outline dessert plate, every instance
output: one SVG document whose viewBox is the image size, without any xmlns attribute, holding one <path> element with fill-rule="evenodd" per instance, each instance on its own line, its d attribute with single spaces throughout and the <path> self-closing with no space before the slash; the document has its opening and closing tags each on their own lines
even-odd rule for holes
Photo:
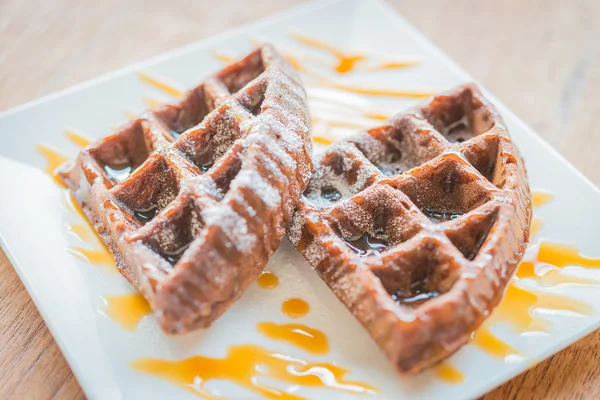
<svg viewBox="0 0 600 400">
<path fill-rule="evenodd" d="M 600 326 L 600 250 L 592 232 L 600 223 L 596 207 L 600 199 L 598 190 L 488 92 L 484 94 L 496 104 L 524 158 L 534 193 L 534 232 L 526 257 L 506 291 L 504 300 L 482 327 L 473 334 L 473 340 L 445 362 L 417 376 L 400 377 L 362 327 L 285 239 L 268 264 L 267 271 L 211 328 L 172 338 L 162 333 L 145 304 L 114 268 L 111 260 L 65 192 L 50 175 L 56 165 L 75 156 L 83 144 L 103 136 L 156 102 L 172 102 L 182 89 L 190 88 L 223 66 L 223 62 L 244 55 L 257 43 L 269 39 L 299 70 L 307 88 L 317 151 L 357 130 L 380 124 L 382 119 L 417 103 L 422 97 L 472 80 L 383 2 L 347 0 L 312 3 L 105 76 L 0 114 L 0 236 L 5 250 L 89 398 L 259 398 L 393 399 L 398 398 L 473 398 L 485 393 Z"/>
</svg>

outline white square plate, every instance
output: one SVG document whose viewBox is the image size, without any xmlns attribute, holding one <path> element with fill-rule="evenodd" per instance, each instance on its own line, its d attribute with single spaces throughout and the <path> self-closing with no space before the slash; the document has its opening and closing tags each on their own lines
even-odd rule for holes
<svg viewBox="0 0 600 400">
<path fill-rule="evenodd" d="M 211 328 L 180 337 L 167 337 L 161 333 L 152 317 L 144 317 L 134 331 L 126 330 L 105 315 L 105 297 L 134 291 L 120 275 L 72 256 L 73 248 L 100 249 L 93 241 L 81 242 L 84 229 L 78 216 L 66 207 L 64 193 L 44 171 L 45 162 L 35 145 L 48 145 L 74 158 L 79 148 L 63 134 L 66 128 L 74 128 L 96 140 L 126 120 L 124 110 L 143 111 L 145 98 L 173 101 L 168 94 L 140 79 L 138 71 L 167 78 L 187 89 L 224 65 L 214 55 L 214 51 L 242 56 L 252 48 L 251 39 L 268 39 L 283 51 L 290 53 L 338 83 L 390 90 L 412 88 L 447 89 L 471 79 L 386 5 L 378 1 L 348 1 L 316 2 L 106 76 L 0 114 L 0 232 L 2 244 L 89 398 L 194 398 L 192 393 L 169 381 L 133 370 L 129 364 L 135 359 L 150 357 L 178 360 L 197 355 L 223 358 L 231 345 L 255 344 L 294 358 L 333 363 L 349 370 L 346 381 L 365 382 L 379 389 L 377 394 L 352 392 L 351 388 L 313 388 L 262 377 L 257 381 L 306 398 L 471 398 L 481 395 L 597 328 L 599 321 L 596 310 L 600 308 L 600 271 L 576 266 L 587 263 L 589 268 L 600 263 L 573 257 L 554 268 L 541 262 L 536 265 L 536 275 L 512 284 L 522 303 L 505 301 L 488 323 L 497 343 L 481 334 L 478 342 L 465 346 L 441 367 L 414 377 L 399 377 L 371 339 L 286 239 L 267 267 L 279 276 L 280 286 L 267 290 L 255 284 Z M 526 161 L 532 187 L 552 192 L 555 199 L 534 212 L 545 224 L 531 242 L 538 243 L 541 238 L 576 245 L 582 253 L 600 256 L 600 250 L 594 232 L 600 222 L 598 190 L 493 97 Z M 331 103 L 332 96 L 345 93 L 321 86 L 319 80 L 305 74 L 312 114 L 322 121 L 339 118 L 358 124 L 377 125 L 377 120 L 348 115 L 349 109 L 373 112 L 402 110 L 418 100 L 398 97 L 344 94 L 345 104 Z M 292 30 L 349 51 L 383 55 L 416 55 L 422 60 L 417 66 L 376 72 L 358 71 L 338 76 L 326 66 L 336 60 L 328 53 L 298 42 L 288 35 Z M 329 339 L 330 352 L 316 356 L 289 344 L 268 339 L 257 331 L 256 324 L 262 321 L 281 323 L 297 322 L 323 331 Z M 230 398 L 259 398 L 258 394 L 222 379 L 207 381 L 204 390 Z M 301 296 L 312 308 L 307 316 L 294 321 L 280 313 L 283 299 Z M 348 132 L 337 128 L 325 133 L 318 132 L 340 138 Z M 527 257 L 536 258 L 538 246 L 533 244 Z"/>
</svg>

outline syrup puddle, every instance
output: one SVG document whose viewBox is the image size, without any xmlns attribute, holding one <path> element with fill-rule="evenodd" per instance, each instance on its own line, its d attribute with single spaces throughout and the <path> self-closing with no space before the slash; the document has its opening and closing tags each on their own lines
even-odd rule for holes
<svg viewBox="0 0 600 400">
<path fill-rule="evenodd" d="M 214 358 L 202 356 L 197 356 L 178 361 L 172 361 L 152 358 L 138 359 L 131 363 L 131 367 L 138 371 L 160 377 L 170 381 L 205 398 L 217 398 L 202 387 L 206 381 L 216 379 L 224 379 L 237 384 L 266 398 L 273 399 L 295 400 L 304 398 L 259 382 L 259 378 L 267 378 L 286 383 L 310 387 L 324 388 L 358 394 L 375 394 L 378 389 L 365 383 L 348 381 L 343 379 L 350 371 L 330 363 L 315 363 L 253 345 L 237 345 L 229 348 L 227 354 L 224 358 Z"/>
<path fill-rule="evenodd" d="M 347 239 L 343 239 L 344 243 L 360 256 L 367 256 L 381 253 L 388 249 L 391 246 L 385 240 L 381 239 L 375 237 L 365 233 L 365 234 L 355 236 Z"/>
<path fill-rule="evenodd" d="M 311 328 L 302 324 L 278 324 L 270 322 L 262 322 L 257 325 L 257 330 L 266 337 L 272 340 L 286 342 L 310 353 L 322 355 L 328 353 L 329 349 L 328 337 L 321 331 L 317 329 Z"/>
<path fill-rule="evenodd" d="M 308 303 L 302 299 L 296 298 L 287 298 L 282 304 L 282 312 L 286 315 L 291 318 L 299 318 L 305 316 L 310 311 L 310 307 Z"/>
<path fill-rule="evenodd" d="M 258 277 L 257 282 L 261 288 L 270 289 L 277 287 L 279 283 L 279 280 L 277 276 L 273 273 L 269 271 L 263 271 L 259 277 Z"/>
<path fill-rule="evenodd" d="M 129 331 L 134 331 L 143 317 L 151 313 L 151 308 L 143 296 L 138 293 L 131 293 L 133 294 L 119 295 L 108 295 L 103 297 L 106 303 L 105 307 L 102 311 L 106 316 L 118 324 L 123 328 Z"/>
</svg>

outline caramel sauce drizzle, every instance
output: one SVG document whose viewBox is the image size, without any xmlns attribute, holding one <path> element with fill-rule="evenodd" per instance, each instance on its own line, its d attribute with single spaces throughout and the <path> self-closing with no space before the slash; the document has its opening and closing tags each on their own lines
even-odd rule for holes
<svg viewBox="0 0 600 400">
<path fill-rule="evenodd" d="M 590 268 L 600 268 L 600 259 L 582 256 L 577 248 L 573 246 L 541 240 L 539 244 L 538 254 L 534 261 L 523 261 L 517 269 L 515 277 L 509 284 L 503 299 L 493 313 L 472 336 L 472 343 L 494 357 L 503 358 L 512 355 L 523 356 L 522 352 L 505 343 L 491 332 L 491 326 L 496 323 L 508 322 L 517 333 L 540 332 L 549 333 L 551 329 L 551 323 L 535 314 L 535 309 L 544 309 L 554 311 L 568 311 L 587 316 L 596 315 L 593 307 L 587 303 L 556 294 L 548 293 L 542 290 L 517 286 L 516 282 L 522 279 L 533 279 L 543 287 L 550 287 L 565 283 L 584 284 L 600 284 L 599 281 L 562 274 L 561 269 L 567 266 L 576 266 Z M 552 193 L 541 191 L 533 191 L 532 198 L 534 207 L 539 207 L 551 201 L 554 197 Z M 541 219 L 534 217 L 532 224 L 532 236 L 541 228 Z"/>
<path fill-rule="evenodd" d="M 299 318 L 307 315 L 310 310 L 310 307 L 308 303 L 302 299 L 298 298 L 287 298 L 282 304 L 282 312 L 286 315 L 291 318 Z"/>
<path fill-rule="evenodd" d="M 49 147 L 44 145 L 39 144 L 34 147 L 46 160 L 46 166 L 44 170 L 47 174 L 51 176 L 58 185 L 66 189 L 66 186 L 60 179 L 57 172 L 58 168 L 68 161 L 70 158 Z"/>
<path fill-rule="evenodd" d="M 36 151 L 45 158 L 46 162 L 45 172 L 52 177 L 57 184 L 61 187 L 66 188 L 66 186 L 60 179 L 58 173 L 58 169 L 67 162 L 70 161 L 71 158 L 48 146 L 40 144 L 35 145 Z M 66 130 L 65 135 L 69 140 L 80 147 L 84 147 L 90 144 L 90 140 L 71 130 Z"/>
<path fill-rule="evenodd" d="M 139 72 L 138 75 L 139 78 L 146 83 L 173 96 L 178 97 L 182 95 L 183 91 L 172 84 L 167 82 L 164 78 L 153 75 L 146 74 L 148 73 Z"/>
<path fill-rule="evenodd" d="M 541 218 L 533 216 L 531 223 L 530 232 L 530 237 L 534 236 L 539 232 L 543 225 L 543 222 Z"/>
<path fill-rule="evenodd" d="M 103 313 L 112 320 L 128 331 L 134 331 L 143 317 L 151 313 L 151 309 L 148 303 L 142 295 L 138 293 L 131 293 L 133 294 L 117 295 L 108 295 L 103 297 L 106 303 Z"/>
<path fill-rule="evenodd" d="M 75 144 L 83 148 L 91 144 L 91 140 L 74 131 L 70 130 L 65 130 L 65 134 L 69 140 L 73 142 Z"/>
<path fill-rule="evenodd" d="M 320 136 L 315 136 L 313 135 L 312 139 L 314 143 L 327 146 L 332 144 L 333 142 L 333 141 L 327 138 Z"/>
<path fill-rule="evenodd" d="M 367 56 L 364 54 L 348 54 L 328 44 L 306 36 L 296 33 L 290 33 L 291 38 L 307 46 L 327 52 L 337 58 L 337 64 L 334 68 L 335 71 L 341 74 L 351 72 L 354 68 L 357 62 L 366 60 Z"/>
<path fill-rule="evenodd" d="M 261 288 L 270 289 L 277 287 L 279 283 L 279 279 L 278 278 L 273 272 L 267 271 L 263 271 L 259 277 L 258 277 L 257 282 Z"/>
<path fill-rule="evenodd" d="M 155 108 L 161 105 L 162 103 L 162 102 L 156 99 L 148 97 L 144 97 L 143 100 L 147 107 L 150 108 Z"/>
<path fill-rule="evenodd" d="M 202 382 L 212 379 L 228 379 L 269 398 L 296 399 L 300 397 L 263 385 L 258 385 L 255 378 L 259 375 L 294 384 L 331 388 L 361 393 L 373 393 L 377 390 L 368 384 L 342 381 L 348 371 L 331 364 L 317 364 L 271 352 L 257 346 L 241 345 L 230 347 L 227 357 L 220 359 L 198 356 L 180 361 L 170 361 L 155 359 L 143 359 L 135 361 L 131 366 L 137 370 L 162 377 L 204 396 L 215 397 L 202 389 Z M 519 351 L 496 337 L 490 329 L 495 321 L 508 321 L 519 334 L 534 331 L 549 332 L 552 324 L 532 313 L 537 308 L 560 311 L 569 311 L 584 315 L 592 315 L 596 312 L 589 304 L 557 295 L 514 285 L 518 279 L 535 279 L 545 287 L 562 283 L 598 283 L 592 280 L 572 277 L 563 278 L 558 270 L 565 266 L 600 267 L 600 259 L 590 258 L 580 255 L 576 247 L 556 243 L 541 242 L 537 261 L 553 265 L 556 269 L 536 271 L 533 262 L 523 262 L 517 272 L 516 279 L 509 284 L 504 298 L 493 314 L 473 335 L 473 344 L 495 357 L 504 358 L 510 355 L 523 355 Z M 263 321 L 256 328 L 271 339 L 288 342 L 313 353 L 327 352 L 328 344 L 326 336 L 320 331 L 298 324 L 279 325 Z M 429 97 L 434 92 L 426 91 L 398 91 L 357 87 L 319 79 L 322 86 L 361 95 L 416 98 Z M 330 46 L 296 34 L 296 39 L 308 45 L 328 51 L 339 59 L 334 71 L 345 74 L 355 69 L 356 64 L 366 59 L 365 55 L 347 55 Z M 457 383 L 464 380 L 462 373 L 445 362 L 435 367 L 435 375 L 447 383 Z M 45 171 L 54 176 L 54 172 L 67 158 L 43 146 L 38 146 L 38 150 L 49 160 Z M 182 95 L 182 91 L 154 77 L 140 72 L 139 77 L 145 82 L 174 96 Z M 261 287 L 272 288 L 278 286 L 278 278 L 266 270 L 257 280 Z M 134 329 L 141 318 L 141 310 L 131 316 L 121 316 L 113 317 L 129 329 Z M 532 199 L 535 208 L 552 201 L 553 195 L 547 192 L 533 192 Z M 82 254 L 91 262 L 104 262 L 105 258 L 91 250 L 72 248 L 71 252 Z M 532 236 L 539 231 L 543 221 L 536 217 L 532 223 Z M 306 73 L 306 68 L 295 58 L 287 57 L 295 68 Z M 385 120 L 389 116 L 373 113 L 363 113 L 365 117 L 377 120 Z M 331 140 L 316 135 L 313 139 L 316 143 L 331 144 Z M 378 69 L 398 68 L 410 65 L 400 63 L 396 65 L 381 65 Z M 146 97 L 145 102 L 151 107 L 157 106 L 160 102 Z M 269 373 L 259 372 L 257 365 L 268 366 Z M 71 141 L 84 146 L 85 141 L 70 136 Z M 72 227 L 71 231 L 76 234 L 82 227 Z M 327 121 L 329 126 L 335 126 L 336 121 Z M 141 303 L 132 308 L 143 309 Z"/>
<path fill-rule="evenodd" d="M 94 228 L 87 219 L 83 211 L 75 199 L 67 192 L 65 200 L 66 206 L 83 220 L 86 224 L 76 223 L 71 223 L 67 225 L 68 232 L 87 244 L 93 236 L 98 240 L 95 248 L 89 249 L 77 246 L 67 248 L 67 251 L 74 256 L 93 265 L 100 265 L 108 267 L 111 271 L 116 271 L 114 259 L 102 240 L 98 237 Z M 56 183 L 66 189 L 66 185 L 59 179 L 57 172 L 58 168 L 68 161 L 69 157 L 65 156 L 50 148 L 42 145 L 37 145 L 36 150 L 46 158 L 46 165 L 45 172 L 52 176 Z M 69 140 L 80 147 L 84 147 L 90 144 L 90 140 L 72 131 L 67 130 L 65 134 Z"/>
<path fill-rule="evenodd" d="M 389 119 L 389 115 L 368 112 L 363 114 L 365 117 L 376 120 L 384 121 L 388 119 Z"/>
<path fill-rule="evenodd" d="M 445 361 L 443 361 L 434 367 L 434 372 L 435 376 L 441 380 L 446 383 L 453 384 L 457 384 L 463 382 L 465 378 L 463 374 L 456 368 Z"/>
<path fill-rule="evenodd" d="M 132 111 L 125 111 L 124 113 L 126 117 L 130 120 L 133 120 L 137 118 L 138 116 L 139 115 Z"/>
<path fill-rule="evenodd" d="M 419 99 L 427 98 L 433 95 L 436 91 L 428 90 L 399 90 L 377 89 L 348 85 L 332 82 L 324 82 L 324 85 L 335 89 L 354 93 L 363 95 L 374 96 L 395 97 Z"/>
<path fill-rule="evenodd" d="M 80 247 L 68 247 L 67 251 L 74 256 L 92 265 L 101 265 L 109 267 L 114 267 L 114 260 L 112 256 L 108 253 L 102 250 L 92 249 L 87 249 Z"/>
<path fill-rule="evenodd" d="M 324 75 L 305 65 L 305 62 L 328 68 L 332 66 L 321 59 L 315 58 L 309 55 L 303 55 L 300 59 L 296 54 L 290 55 L 291 51 L 287 51 L 284 56 L 296 70 L 300 71 L 305 77 L 315 80 L 319 87 L 326 87 L 336 91 L 349 92 L 364 96 L 376 96 L 414 98 L 430 97 L 434 91 L 375 89 L 338 83 Z M 368 58 L 367 54 L 349 54 L 328 44 L 298 33 L 289 34 L 295 40 L 307 46 L 330 53 L 338 60 L 332 71 L 342 74 L 356 70 L 368 72 L 398 68 L 404 68 L 418 64 L 419 60 L 406 58 L 402 60 L 385 61 L 377 65 L 367 65 Z M 313 125 L 319 124 L 326 136 L 318 134 L 313 136 L 313 143 L 327 146 L 333 143 L 331 139 L 326 137 L 332 128 L 346 128 L 364 130 L 372 127 L 372 125 L 350 121 L 344 118 L 348 116 L 356 116 L 357 112 L 364 117 L 376 121 L 388 120 L 388 115 L 348 108 L 344 114 L 335 119 L 313 118 Z M 213 51 L 209 53 L 215 58 L 225 63 L 231 63 L 235 57 L 225 56 L 219 52 Z M 261 43 L 255 40 L 253 44 L 258 45 Z M 309 93 L 311 88 L 307 87 Z"/>
<path fill-rule="evenodd" d="M 534 190 L 536 191 L 532 191 L 532 203 L 534 207 L 538 207 L 543 205 L 549 202 L 554 198 L 554 194 L 550 192 L 545 191 L 541 190 Z"/>
<path fill-rule="evenodd" d="M 357 70 L 364 71 L 386 70 L 393 69 L 401 69 L 414 66 L 420 63 L 420 60 L 414 59 L 406 59 L 399 61 L 385 61 L 373 66 L 359 66 L 368 60 L 368 55 L 364 53 L 359 53 L 351 54 L 341 50 L 329 44 L 307 36 L 297 33 L 289 33 L 291 38 L 305 45 L 328 53 L 337 59 L 337 63 L 334 67 L 334 71 L 340 74 L 343 74 Z"/>
<path fill-rule="evenodd" d="M 310 387 L 324 388 L 343 391 L 356 394 L 375 394 L 378 389 L 365 383 L 344 380 L 349 371 L 334 364 L 312 362 L 253 345 L 238 345 L 229 348 L 227 354 L 224 358 L 214 358 L 203 356 L 196 356 L 178 361 L 171 361 L 153 358 L 138 359 L 131 363 L 131 367 L 138 371 L 160 377 L 178 385 L 204 398 L 217 398 L 202 387 L 205 382 L 215 379 L 224 379 L 235 383 L 259 395 L 269 399 L 298 400 L 303 398 L 258 381 L 261 378 L 269 378 L 281 382 Z"/>
<path fill-rule="evenodd" d="M 232 56 L 231 55 L 220 52 L 216 50 L 214 50 L 210 52 L 211 56 L 220 61 L 226 64 L 228 64 L 232 63 L 237 60 Z"/>
<path fill-rule="evenodd" d="M 68 208 L 84 222 L 82 223 L 71 223 L 67 225 L 68 231 L 80 239 L 84 243 L 90 244 L 94 247 L 90 249 L 75 246 L 67 248 L 67 251 L 74 256 L 90 264 L 103 266 L 108 268 L 111 272 L 117 272 L 114 258 L 98 234 L 78 203 L 69 192 L 65 192 L 65 202 Z"/>
<path fill-rule="evenodd" d="M 291 64 L 294 69 L 298 71 L 303 71 L 304 69 L 303 65 L 294 57 L 290 55 L 286 55 L 285 57 L 287 61 Z"/>
<path fill-rule="evenodd" d="M 410 67 L 417 65 L 421 62 L 415 59 L 416 60 L 410 60 L 394 62 L 384 62 L 378 65 L 365 67 L 364 70 L 372 71 L 376 70 L 380 70 L 399 69 Z"/>
<path fill-rule="evenodd" d="M 538 256 L 538 261 L 554 265 L 559 268 L 567 266 L 577 266 L 589 268 L 600 268 L 600 258 L 591 258 L 582 256 L 576 246 L 569 245 L 558 243 L 554 243 L 546 241 L 541 241 Z"/>
<path fill-rule="evenodd" d="M 308 352 L 321 355 L 329 352 L 329 344 L 327 336 L 321 331 L 302 324 L 291 323 L 289 324 L 278 324 L 270 322 L 262 322 L 256 325 L 258 331 L 268 338 L 276 341 L 280 341 L 288 343 Z"/>
</svg>

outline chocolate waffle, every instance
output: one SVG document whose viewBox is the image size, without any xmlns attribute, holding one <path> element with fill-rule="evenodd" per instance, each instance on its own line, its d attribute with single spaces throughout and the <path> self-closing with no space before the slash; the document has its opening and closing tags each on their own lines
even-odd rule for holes
<svg viewBox="0 0 600 400">
<path fill-rule="evenodd" d="M 491 312 L 499 300 L 527 245 L 531 215 L 531 197 L 524 166 L 500 116 L 473 85 L 467 85 L 433 98 L 428 104 L 394 116 L 382 126 L 369 130 L 330 147 L 315 163 L 315 171 L 288 229 L 288 237 L 333 291 L 363 325 L 401 373 L 415 373 L 447 357 L 470 339 L 471 334 Z"/>
<path fill-rule="evenodd" d="M 208 326 L 232 304 L 259 274 L 280 243 L 300 195 L 306 187 L 312 170 L 308 115 L 305 93 L 295 70 L 268 44 L 253 52 L 242 60 L 227 67 L 184 95 L 178 104 L 162 106 L 145 113 L 116 132 L 83 150 L 72 167 L 61 175 L 113 254 L 119 271 L 147 298 L 164 332 L 174 334 Z"/>
</svg>

